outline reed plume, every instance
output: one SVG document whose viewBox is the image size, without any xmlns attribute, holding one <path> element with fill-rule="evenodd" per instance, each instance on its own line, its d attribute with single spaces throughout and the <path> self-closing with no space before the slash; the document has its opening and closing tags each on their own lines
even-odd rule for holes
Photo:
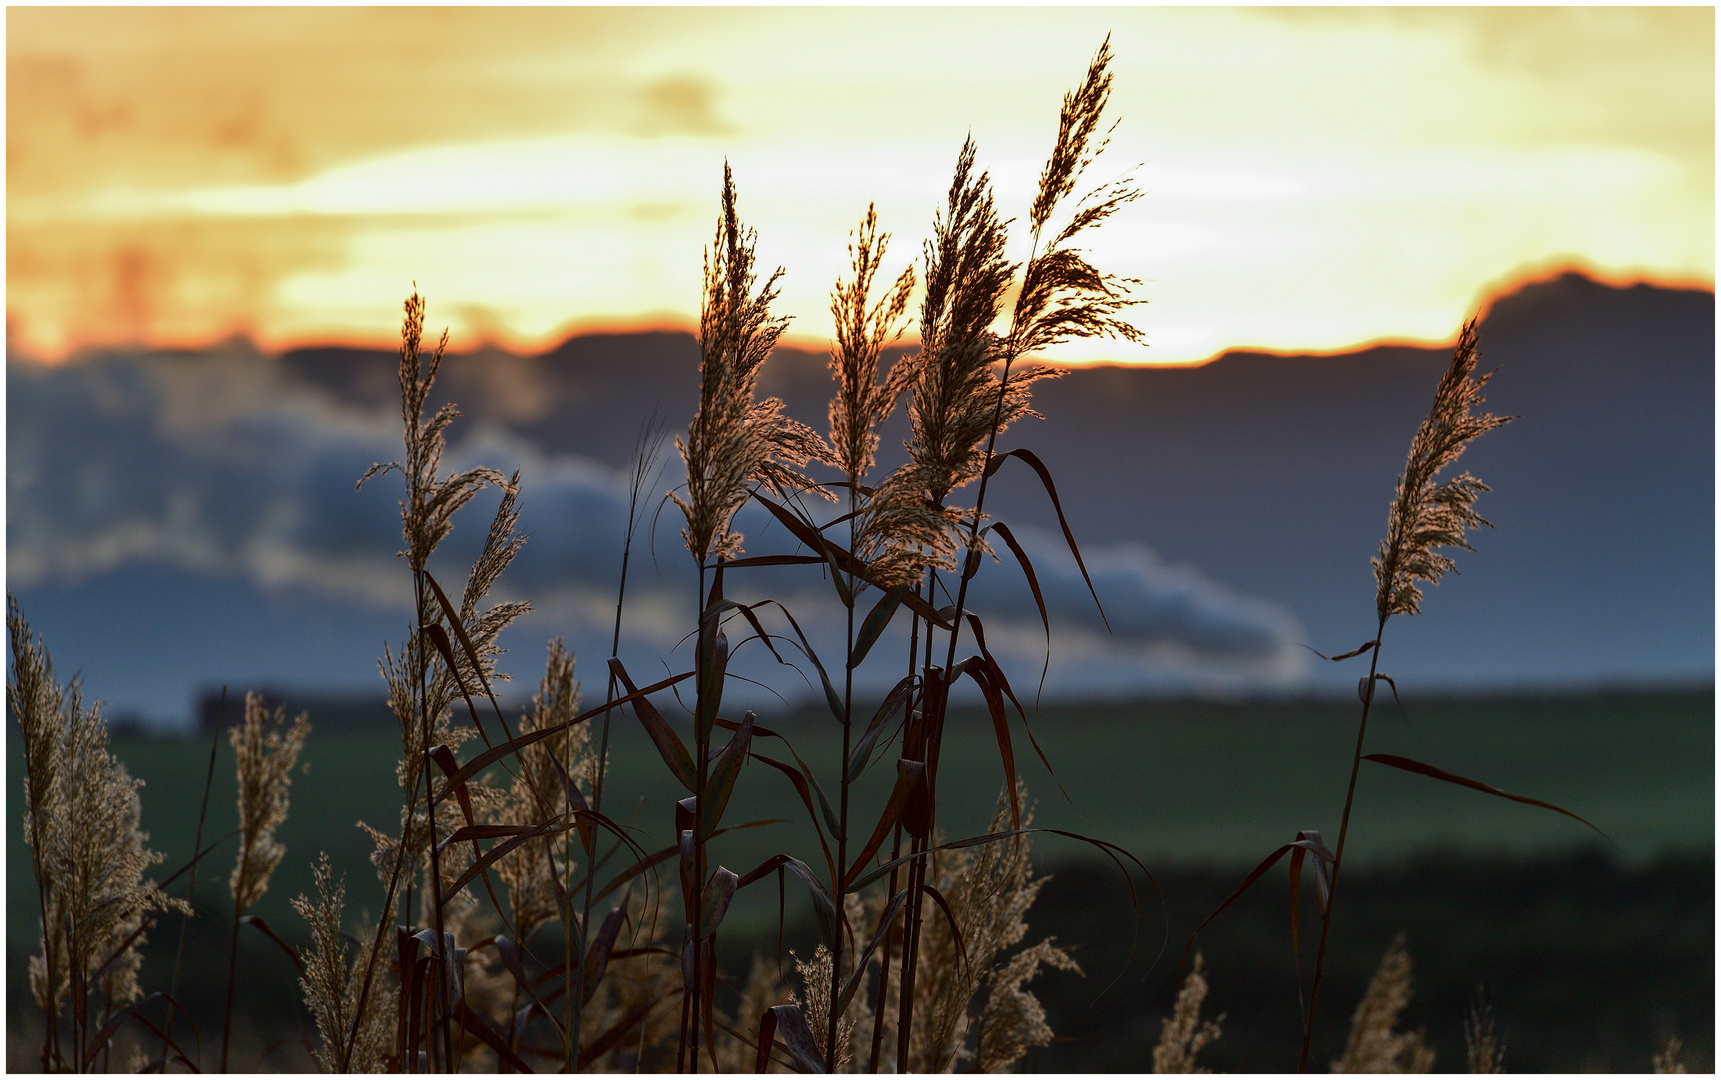
<svg viewBox="0 0 1721 1080">
<path fill-rule="evenodd" d="M 1005 354 L 1007 362 L 1076 338 L 1116 337 L 1136 344 L 1143 341 L 1140 331 L 1118 313 L 1137 302 L 1128 293 L 1140 281 L 1098 271 L 1072 243 L 1084 232 L 1100 226 L 1122 208 L 1140 197 L 1141 191 L 1128 176 L 1092 189 L 1080 198 L 1069 220 L 1046 242 L 1043 232 L 1092 164 L 1108 146 L 1110 132 L 1096 138 L 1111 91 L 1109 34 L 1095 55 L 1081 85 L 1064 96 L 1054 150 L 1043 169 L 1029 217 L 1035 252 L 1026 263 Z"/>
<path fill-rule="evenodd" d="M 1176 1002 L 1173 1016 L 1162 1021 L 1161 1035 L 1153 1054 L 1153 1070 L 1155 1074 L 1202 1073 L 1211 1071 L 1197 1065 L 1195 1059 L 1200 1050 L 1220 1037 L 1224 1013 L 1215 1020 L 1201 1021 L 1200 1010 L 1210 987 L 1203 972 L 1203 956 L 1196 952 L 1193 963 L 1182 984 Z"/>
<path fill-rule="evenodd" d="M 1402 935 L 1395 939 L 1380 963 L 1353 1015 L 1351 1030 L 1343 1058 L 1331 1066 L 1334 1073 L 1423 1073 L 1433 1071 L 1434 1051 L 1426 1046 L 1422 1032 L 1402 1033 L 1393 1030 L 1411 995 L 1411 962 Z"/>
<path fill-rule="evenodd" d="M 406 461 L 374 464 L 357 482 L 396 470 L 403 474 L 407 497 L 401 504 L 405 556 L 413 576 L 416 624 L 398 654 L 386 647 L 381 667 L 402 735 L 402 756 L 397 772 L 405 796 L 398 839 L 360 822 L 377 846 L 372 859 L 386 887 L 384 908 L 365 958 L 357 1011 L 363 1013 L 385 930 L 393 919 L 407 855 L 415 856 L 414 880 L 422 873 L 423 914 L 441 942 L 448 940 L 443 896 L 473 858 L 469 845 L 448 848 L 446 863 L 439 839 L 461 825 L 461 809 L 448 800 L 434 804 L 427 767 L 431 748 L 440 745 L 452 751 L 481 732 L 453 722 L 453 700 L 486 693 L 493 682 L 506 677 L 494 670 L 498 634 L 531 605 L 508 601 L 480 611 L 479 606 L 525 541 L 517 531 L 518 472 L 510 480 L 494 469 L 476 468 L 440 476 L 446 428 L 460 414 L 453 402 L 444 405 L 427 421 L 423 412 L 447 346 L 445 330 L 427 363 L 421 350 L 426 302 L 415 292 L 406 300 L 398 371 Z M 456 610 L 427 570 L 429 558 L 452 528 L 452 515 L 488 486 L 502 487 L 502 496 L 480 553 L 469 572 Z M 472 803 L 485 812 L 502 801 L 502 793 L 480 780 L 466 785 Z M 452 1025 L 443 1024 L 442 1059 L 453 1064 Z M 475 902 L 464 887 L 455 899 L 463 905 Z M 348 1031 L 348 1048 L 359 1038 L 356 1028 Z"/>
<path fill-rule="evenodd" d="M 809 428 L 785 416 L 780 398 L 754 399 L 760 369 L 786 328 L 789 319 L 770 314 L 783 270 L 779 268 L 756 290 L 756 233 L 739 222 L 732 172 L 726 162 L 718 223 L 713 243 L 705 255 L 699 344 L 701 349 L 699 406 L 685 439 L 675 440 L 687 468 L 685 495 L 670 494 L 687 519 L 682 538 L 700 565 L 740 552 L 743 536 L 730 528 L 734 515 L 748 500 L 750 484 L 761 483 L 780 491 L 824 490 L 793 470 L 829 454 L 821 439 Z"/>
<path fill-rule="evenodd" d="M 1477 496 L 1490 488 L 1467 472 L 1437 484 L 1437 474 L 1461 456 L 1469 441 L 1514 419 L 1486 414 L 1472 415 L 1471 408 L 1484 402 L 1481 391 L 1491 376 L 1472 377 L 1478 360 L 1476 320 L 1464 324 L 1449 368 L 1438 385 L 1432 409 L 1417 430 L 1389 514 L 1389 530 L 1372 562 L 1377 580 L 1377 612 L 1382 623 L 1392 615 L 1418 615 L 1421 598 L 1417 580 L 1435 584 L 1456 565 L 1451 558 L 1434 550 L 1440 546 L 1473 550 L 1466 539 L 1466 529 L 1491 525 L 1473 509 Z"/>
<path fill-rule="evenodd" d="M 438 474 L 445 445 L 445 430 L 460 414 L 456 404 L 445 403 L 427 421 L 422 415 L 447 347 L 448 335 L 445 329 L 427 362 L 422 354 L 426 302 L 416 291 L 406 300 L 398 369 L 406 454 L 406 461 L 374 464 L 358 481 L 359 487 L 371 477 L 397 471 L 404 473 L 408 498 L 400 505 L 406 549 L 400 552 L 415 573 L 423 571 L 433 550 L 452 529 L 452 515 L 487 486 L 505 482 L 501 472 L 481 467 L 439 478 Z"/>
<path fill-rule="evenodd" d="M 89 1044 L 103 1016 L 91 1016 L 91 996 L 100 992 L 106 1010 L 125 1006 L 142 996 L 137 981 L 149 912 L 168 910 L 190 912 L 189 904 L 164 893 L 143 874 L 165 856 L 146 848 L 148 836 L 139 829 L 141 810 L 138 789 L 142 786 L 110 752 L 106 725 L 98 704 L 85 708 L 79 683 L 59 684 L 43 639 L 32 634 L 14 599 L 8 596 L 8 630 L 14 658 L 14 678 L 8 685 L 8 701 L 24 732 L 26 809 L 25 832 L 36 874 L 41 911 L 41 946 L 28 965 L 31 993 L 48 1021 L 42 1060 L 44 1068 L 88 1069 L 99 1047 Z M 70 1061 L 61 1040 L 61 1016 L 69 1003 L 73 1017 Z"/>
<path fill-rule="evenodd" d="M 1038 999 L 1026 988 L 1042 967 L 1081 972 L 1075 961 L 1049 938 L 1024 949 L 1014 950 L 1028 934 L 1026 915 L 1049 877 L 1034 877 L 1028 837 L 1020 836 L 985 845 L 937 852 L 926 881 L 945 898 L 963 939 L 960 948 L 941 914 L 931 918 L 922 928 L 907 1071 L 945 1073 L 968 1061 L 976 1071 L 1007 1071 L 1031 1048 L 1050 1044 L 1054 1037 Z M 1012 829 L 1010 800 L 1001 792 L 987 832 L 1003 832 Z M 886 1037 L 882 1069 L 903 1071 L 888 1052 L 899 1040 Z M 888 1005 L 882 1016 L 886 1030 L 894 1027 L 895 1014 Z M 1022 828 L 1032 825 L 1032 808 L 1024 806 Z M 1026 798 L 1019 786 L 1018 800 Z"/>
<path fill-rule="evenodd" d="M 991 365 L 999 356 L 999 340 L 992 328 L 1000 316 L 1016 266 L 1005 257 L 1006 228 L 997 211 L 988 172 L 975 173 L 976 146 L 971 137 L 961 147 L 944 209 L 934 217 L 934 234 L 925 247 L 926 287 L 920 314 L 921 345 L 909 409 L 912 430 L 907 446 L 920 483 L 932 503 L 941 504 L 951 491 L 975 479 L 983 468 L 986 442 L 994 429 L 1001 430 L 1029 411 L 1028 382 L 1002 383 Z"/>
<path fill-rule="evenodd" d="M 795 1001 L 813 1034 L 819 1055 L 836 1072 L 852 1071 L 854 1062 L 851 1050 L 852 1037 L 857 1018 L 847 1015 L 832 1016 L 832 986 L 834 981 L 835 959 L 830 949 L 820 943 L 809 960 L 795 957 L 794 965 L 802 987 L 795 995 Z M 830 1042 L 833 1025 L 835 1034 L 834 1049 Z"/>
<path fill-rule="evenodd" d="M 228 733 L 236 755 L 239 848 L 229 884 L 234 901 L 226 1011 L 223 1029 L 221 1068 L 226 1072 L 229 1052 L 240 917 L 261 898 L 286 849 L 275 837 L 275 831 L 288 818 L 291 775 L 310 729 L 307 714 L 298 716 L 290 729 L 283 730 L 285 712 L 277 707 L 272 716 L 261 695 L 247 692 L 244 721 Z"/>
<path fill-rule="evenodd" d="M 971 137 L 963 145 L 943 212 L 937 215 L 925 255 L 927 286 L 921 313 L 922 348 L 910 407 L 911 435 L 907 443 L 916 479 L 929 503 L 942 510 L 952 490 L 978 479 L 974 507 L 954 516 L 968 521 L 958 549 L 966 552 L 946 641 L 944 672 L 954 672 L 969 583 L 987 546 L 981 526 L 997 437 L 1020 418 L 1030 414 L 1033 383 L 1062 375 L 1056 368 L 1016 365 L 1026 354 L 1075 338 L 1115 335 L 1138 342 L 1141 334 L 1119 317 L 1134 281 L 1099 272 L 1072 243 L 1085 231 L 1100 225 L 1140 194 L 1128 179 L 1084 195 L 1071 218 L 1048 242 L 1044 231 L 1107 142 L 1095 137 L 1111 91 L 1109 36 L 1097 51 L 1080 86 L 1063 100 L 1057 137 L 1030 211 L 1031 245 L 1006 335 L 994 331 L 1017 268 L 1005 256 L 1006 225 L 998 217 L 988 175 L 974 172 L 975 148 Z M 915 980 L 924 906 L 920 883 L 926 868 L 911 864 L 898 1058 L 907 1059 L 918 994 Z M 922 695 L 930 737 L 924 751 L 928 785 L 934 793 L 943 726 L 944 690 L 931 688 L 933 622 L 928 619 Z M 935 569 L 924 587 L 929 600 L 938 587 Z"/>
<path fill-rule="evenodd" d="M 870 205 L 849 247 L 852 278 L 836 282 L 830 302 L 837 334 L 829 365 L 838 389 L 829 406 L 831 464 L 842 471 L 848 480 L 852 521 L 849 549 L 871 567 L 873 580 L 887 587 L 916 581 L 929 565 L 948 565 L 955 548 L 947 534 L 960 520 L 927 500 L 912 464 L 903 465 L 870 489 L 861 483 L 871 474 L 879 441 L 878 429 L 894 411 L 898 397 L 915 385 L 918 359 L 905 356 L 895 362 L 881 382 L 878 371 L 884 348 L 901 336 L 908 299 L 916 280 L 912 265 L 904 269 L 884 295 L 874 302 L 871 291 L 888 247 L 889 234 L 878 230 L 875 207 Z"/>
<path fill-rule="evenodd" d="M 301 952 L 303 971 L 300 982 L 307 1006 L 316 1024 L 321 1045 L 312 1049 L 313 1059 L 322 1072 L 350 1071 L 363 1073 L 384 1072 L 393 1049 L 398 989 L 393 983 L 372 987 L 361 1003 L 361 971 L 370 966 L 370 945 L 361 945 L 361 955 L 349 963 L 350 945 L 342 926 L 345 898 L 345 880 L 335 881 L 325 852 L 313 868 L 318 897 L 315 903 L 302 894 L 292 900 L 292 906 L 310 925 L 312 948 Z M 350 1054 L 343 1055 L 343 1041 L 356 1025 L 357 1037 Z"/>
<path fill-rule="evenodd" d="M 230 730 L 229 739 L 236 753 L 239 828 L 239 849 L 229 883 L 236 911 L 243 913 L 254 905 L 267 890 L 268 882 L 286 851 L 274 834 L 288 816 L 291 775 L 310 730 L 307 713 L 299 715 L 290 728 L 284 728 L 284 711 L 279 707 L 271 714 L 261 695 L 247 693 L 243 723 Z"/>
<path fill-rule="evenodd" d="M 1653 1058 L 1652 1069 L 1655 1074 L 1685 1074 L 1687 1070 L 1681 1059 L 1683 1047 L 1682 1039 L 1670 1036 Z"/>
<path fill-rule="evenodd" d="M 596 765 L 591 752 L 589 727 L 581 723 L 526 746 L 520 752 L 520 766 L 504 802 L 491 816 L 499 824 L 543 821 L 549 815 L 539 801 L 544 793 L 562 791 L 565 780 L 590 792 Z M 561 916 L 558 884 L 567 880 L 574 870 L 571 855 L 556 861 L 547 843 L 527 843 L 496 862 L 498 876 L 506 886 L 517 932 L 528 941 L 536 930 Z M 530 713 L 521 716 L 517 731 L 522 736 L 569 722 L 579 711 L 579 689 L 574 677 L 574 659 L 558 637 L 549 644 L 546 669 Z"/>
<path fill-rule="evenodd" d="M 1494 1007 L 1479 987 L 1475 998 L 1465 1018 L 1464 1031 L 1468 1071 L 1473 1074 L 1504 1073 L 1504 1040 L 1496 1034 Z"/>
</svg>

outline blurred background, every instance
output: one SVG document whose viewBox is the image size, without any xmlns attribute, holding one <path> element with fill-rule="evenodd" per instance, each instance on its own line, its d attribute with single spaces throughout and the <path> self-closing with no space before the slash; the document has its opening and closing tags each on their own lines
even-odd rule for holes
<svg viewBox="0 0 1721 1080">
<path fill-rule="evenodd" d="M 1005 440 L 1045 459 L 1107 611 L 1102 624 L 1037 480 L 1011 462 L 987 498 L 1034 558 L 1053 622 L 1049 654 L 1031 594 L 1008 560 L 981 573 L 973 603 L 1024 698 L 1046 671 L 1033 722 L 1068 798 L 1037 762 L 1023 771 L 1045 823 L 1126 844 L 1160 876 L 1167 906 L 1145 898 L 1129 974 L 1104 942 L 1131 910 L 1078 847 L 1039 855 L 1054 877 L 1031 919 L 1091 969 L 1041 981 L 1061 1042 L 1029 1060 L 1037 1069 L 1140 1069 L 1170 1009 L 1181 941 L 1256 860 L 1305 827 L 1336 833 L 1361 670 L 1324 661 L 1373 635 L 1373 555 L 1405 452 L 1464 319 L 1479 315 L 1490 411 L 1520 418 L 1475 444 L 1462 463 L 1492 487 L 1477 507 L 1492 522 L 1415 617 L 1390 623 L 1381 660 L 1402 699 L 1371 730 L 1371 744 L 1574 809 L 1614 839 L 1606 848 L 1569 819 L 1414 777 L 1366 775 L 1354 831 L 1356 922 L 1334 980 L 1334 1029 L 1395 932 L 1406 931 L 1423 980 L 1412 1009 L 1448 1068 L 1462 1065 L 1461 1013 L 1479 982 L 1495 996 L 1513 1068 L 1640 1070 L 1670 1034 L 1685 1038 L 1691 1068 L 1713 1067 L 1714 29 L 1711 9 L 705 10 L 8 10 L 6 584 L 56 659 L 100 700 L 144 792 L 145 826 L 174 866 L 187 857 L 217 703 L 255 689 L 311 715 L 315 731 L 268 917 L 291 938 L 302 924 L 287 909 L 319 847 L 368 882 L 358 818 L 391 821 L 398 742 L 375 661 L 411 632 L 395 476 L 353 488 L 365 468 L 401 456 L 394 348 L 403 300 L 416 286 L 452 342 L 435 400 L 459 402 L 447 463 L 520 470 L 524 551 L 493 595 L 534 604 L 503 638 L 510 709 L 535 690 L 550 637 L 574 648 L 590 695 L 601 694 L 627 514 L 629 460 L 650 418 L 683 432 L 696 400 L 698 278 L 726 161 L 792 324 L 760 387 L 816 428 L 826 420 L 829 284 L 847 270 L 846 240 L 870 201 L 893 236 L 887 274 L 918 256 L 964 133 L 972 133 L 1006 215 L 1024 216 L 1065 92 L 1109 32 L 1118 125 L 1093 180 L 1134 172 L 1146 195 L 1094 236 L 1093 261 L 1141 282 L 1132 316 L 1147 344 L 1089 343 L 1043 358 L 1069 368 Z M 1204 943 L 1228 1034 L 1208 1052 L 1217 1068 L 1291 1068 L 1297 1022 L 1282 880 L 1275 874 Z M 650 481 L 619 654 L 636 674 L 685 666 L 693 577 L 671 504 L 680 459 L 668 447 Z M 738 657 L 749 707 L 796 731 L 808 760 L 833 738 L 804 676 L 762 654 Z M 20 1018 L 23 957 L 35 944 L 33 892 L 18 829 L 19 756 L 8 732 L 8 1017 Z M 740 586 L 790 605 L 821 651 L 840 647 L 828 588 L 786 567 Z M 493 495 L 465 510 L 432 571 L 457 581 L 481 542 Z M 977 726 L 962 801 L 980 828 L 1003 777 Z M 661 780 L 618 730 L 617 774 L 654 804 Z M 793 547 L 766 515 L 745 511 L 739 524 L 754 555 Z M 297 1006 L 286 967 L 279 1007 L 258 1005 L 260 1031 Z M 881 464 L 902 459 L 900 414 L 884 437 Z M 805 840 L 791 830 L 736 860 Z"/>
</svg>

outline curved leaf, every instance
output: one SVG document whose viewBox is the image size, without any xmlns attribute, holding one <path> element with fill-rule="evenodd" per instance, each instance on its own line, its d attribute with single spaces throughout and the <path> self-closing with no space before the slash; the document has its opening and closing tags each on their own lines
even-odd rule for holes
<svg viewBox="0 0 1721 1080">
<path fill-rule="evenodd" d="M 984 661 L 976 656 L 963 666 L 964 670 L 981 689 L 987 705 L 1005 774 L 1005 784 L 1009 797 L 1013 828 L 1020 828 L 1021 820 L 1018 788 L 1012 739 L 1009 731 L 1007 714 L 1004 710 L 1001 693 L 990 677 L 990 673 Z"/>
<path fill-rule="evenodd" d="M 697 772 L 693 761 L 684 744 L 648 699 L 637 691 L 619 659 L 612 657 L 609 662 L 610 668 L 631 698 L 636 715 L 674 777 L 690 792 L 696 792 L 698 785 Z"/>
<path fill-rule="evenodd" d="M 1005 459 L 1013 456 L 1021 460 L 1037 473 L 1052 503 L 1068 546 L 1089 589 L 1109 633 L 1111 629 L 1084 562 L 1073 534 L 1065 518 L 1050 472 L 1038 456 L 1025 448 L 1018 448 L 994 456 L 986 468 L 986 475 L 990 475 L 1000 467 Z"/>
<path fill-rule="evenodd" d="M 824 853 L 825 859 L 834 876 L 835 864 L 813 805 L 812 796 L 806 779 L 800 770 L 786 763 L 764 755 L 752 753 L 753 759 L 776 769 L 784 774 L 791 781 L 802 800 Z"/>
<path fill-rule="evenodd" d="M 1016 558 L 1023 572 L 1035 601 L 1042 621 L 1046 642 L 1045 658 L 1040 685 L 1041 693 L 1049 668 L 1049 657 L 1051 644 L 1048 612 L 1034 568 L 1029 558 L 1005 523 L 996 522 L 983 531 L 993 531 L 1003 538 L 1007 546 Z"/>
<path fill-rule="evenodd" d="M 847 767 L 847 774 L 850 782 L 857 780 L 866 770 L 873 749 L 881 735 L 886 724 L 910 700 L 916 677 L 909 674 L 898 682 L 882 703 L 853 749 Z"/>
<path fill-rule="evenodd" d="M 875 605 L 864 621 L 857 636 L 848 661 L 848 667 L 852 670 L 860 667 L 871 648 L 887 627 L 909 591 L 909 586 L 900 585 L 887 592 Z"/>
<path fill-rule="evenodd" d="M 433 801 L 439 802 L 455 788 L 510 752 L 552 736 L 622 705 L 643 700 L 645 696 L 662 690 L 693 677 L 694 672 L 685 672 L 653 684 L 576 716 L 571 720 L 534 731 L 514 739 L 511 744 L 496 747 L 478 755 L 461 766 L 458 772 L 449 777 L 443 788 L 435 794 Z"/>
<path fill-rule="evenodd" d="M 899 758 L 897 781 L 872 835 L 844 876 L 844 892 L 853 891 L 855 887 L 848 885 L 876 854 L 900 818 L 911 793 L 924 785 L 925 763 Z"/>
<path fill-rule="evenodd" d="M 703 939 L 710 937 L 719 928 L 737 889 L 738 877 L 725 867 L 719 866 L 713 873 L 701 894 L 701 922 L 698 935 Z"/>
<path fill-rule="evenodd" d="M 1197 935 L 1256 881 L 1289 852 L 1299 848 L 1330 854 L 1318 840 L 1301 839 L 1281 846 L 1263 860 L 1232 892 L 1189 936 L 1183 960 L 1185 971 L 1187 968 L 1190 950 Z"/>
<path fill-rule="evenodd" d="M 783 1043 L 797 1066 L 806 1072 L 823 1074 L 826 1070 L 813 1035 L 798 1006 L 791 1004 L 772 1006 L 761 1015 L 755 1072 L 762 1073 L 766 1071 L 770 1049 L 780 1028 Z"/>
<path fill-rule="evenodd" d="M 840 934 L 840 920 L 835 903 L 824 885 L 810 867 L 800 860 L 785 854 L 779 854 L 772 857 L 738 880 L 737 889 L 744 888 L 781 868 L 794 873 L 808 886 L 827 946 L 835 950 Z"/>
<path fill-rule="evenodd" d="M 1363 759 L 1388 765 L 1402 770 L 1427 776 L 1522 803 L 1545 808 L 1569 817 L 1587 826 L 1610 843 L 1615 844 L 1606 833 L 1577 814 L 1549 802 L 1511 793 L 1463 776 L 1430 765 L 1394 755 L 1382 754 L 1364 755 Z"/>
<path fill-rule="evenodd" d="M 708 838 L 716 828 L 731 796 L 741 768 L 750 751 L 755 715 L 750 709 L 744 716 L 741 726 L 721 752 L 711 769 L 705 787 L 705 794 L 698 817 L 701 836 Z"/>
</svg>

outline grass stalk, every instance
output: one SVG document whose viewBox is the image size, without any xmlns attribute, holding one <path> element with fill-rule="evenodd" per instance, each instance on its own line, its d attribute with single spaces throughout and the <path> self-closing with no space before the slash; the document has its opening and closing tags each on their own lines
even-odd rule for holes
<svg viewBox="0 0 1721 1080">
<path fill-rule="evenodd" d="M 847 866 L 847 844 L 849 824 L 850 781 L 848 763 L 851 752 L 854 678 L 855 614 L 854 599 L 857 578 L 849 572 L 846 612 L 845 675 L 842 730 L 842 750 L 839 758 L 840 794 L 835 877 L 832 882 L 832 894 L 841 909 L 844 892 L 841 878 Z M 841 993 L 844 935 L 839 932 L 833 945 L 829 999 L 832 1004 L 827 1011 L 826 1058 L 827 1072 L 837 1072 L 837 1042 L 838 1010 L 834 1007 Z M 858 477 L 851 475 L 849 489 L 849 550 L 854 551 L 857 531 L 855 515 Z"/>
<path fill-rule="evenodd" d="M 202 851 L 202 841 L 218 746 L 223 727 L 221 719 L 225 714 L 225 703 L 228 687 L 223 685 L 217 709 L 217 721 L 213 730 L 199 817 L 193 848 L 194 858 Z M 177 1000 L 179 976 L 181 972 L 190 913 L 183 913 L 168 997 Z M 160 1071 L 165 1072 L 167 1055 L 177 1011 L 170 1003 L 166 1008 L 163 1028 L 162 1057 L 158 1064 Z M 199 859 L 192 863 L 186 897 L 187 904 L 194 904 Z"/>
<path fill-rule="evenodd" d="M 241 913 L 238 904 L 234 903 L 231 924 L 229 964 L 224 1014 L 222 1047 L 220 1061 L 220 1071 L 224 1073 L 229 1072 L 229 1050 L 235 989 L 237 952 Z"/>
<path fill-rule="evenodd" d="M 1371 667 L 1363 704 L 1339 835 L 1329 875 L 1327 900 L 1322 915 L 1322 931 L 1317 952 L 1317 958 L 1305 1020 L 1298 1069 L 1299 1073 L 1306 1072 L 1316 1011 L 1324 970 L 1324 965 L 1348 832 L 1348 823 L 1351 815 L 1369 714 L 1375 689 L 1381 640 L 1386 619 L 1385 615 L 1379 619 L 1375 641 L 1371 651 Z"/>
</svg>

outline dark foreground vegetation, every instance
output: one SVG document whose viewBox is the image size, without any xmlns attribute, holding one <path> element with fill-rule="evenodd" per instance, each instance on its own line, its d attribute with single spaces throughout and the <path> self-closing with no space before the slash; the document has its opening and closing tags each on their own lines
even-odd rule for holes
<svg viewBox="0 0 1721 1080">
<path fill-rule="evenodd" d="M 1414 962 L 1414 995 L 1400 1026 L 1425 1029 L 1437 1071 L 1465 1071 L 1463 1021 L 1479 984 L 1493 1000 L 1509 1072 L 1644 1072 L 1669 1034 L 1684 1039 L 1686 1068 L 1699 1073 L 1714 1069 L 1714 871 L 1712 858 L 1686 853 L 1630 868 L 1594 848 L 1537 858 L 1486 857 L 1434 851 L 1395 866 L 1361 870 L 1351 879 L 1345 929 L 1328 963 L 1332 999 L 1350 1009 L 1393 935 L 1403 932 Z M 1163 918 L 1155 896 L 1143 896 L 1135 959 L 1126 967 L 1131 909 L 1111 866 L 1084 861 L 1056 864 L 1030 916 L 1033 936 L 1055 935 L 1088 972 L 1085 978 L 1052 971 L 1034 984 L 1060 1041 L 1029 1053 L 1023 1072 L 1152 1071 L 1152 1051 L 1177 990 L 1177 953 L 1186 934 L 1234 885 L 1240 868 L 1154 869 L 1166 899 Z M 1202 1051 L 1202 1064 L 1219 1072 L 1292 1071 L 1300 1028 L 1287 925 L 1284 882 L 1276 877 L 1238 903 L 1199 939 L 1212 987 L 1204 1013 L 1225 1015 L 1222 1036 Z M 237 1004 L 235 1069 L 297 1070 L 312 1067 L 300 1037 L 315 1037 L 290 961 L 260 936 L 241 942 L 245 989 Z M 194 920 L 187 947 L 182 1002 L 197 1021 L 208 1066 L 218 1052 L 225 981 L 226 931 L 219 918 Z M 38 1023 L 22 979 L 27 938 L 13 933 L 7 960 L 8 1070 L 33 1070 Z M 725 943 L 723 974 L 741 978 L 754 952 L 775 956 L 774 930 Z M 147 986 L 166 982 L 172 963 L 171 947 L 149 950 L 141 978 Z M 1313 1049 L 1319 1072 L 1341 1049 L 1337 1029 Z M 790 927 L 787 946 L 804 948 L 814 935 L 810 922 Z M 300 928 L 287 923 L 282 933 L 302 945 Z M 211 903 L 227 900 L 211 888 Z"/>
</svg>

